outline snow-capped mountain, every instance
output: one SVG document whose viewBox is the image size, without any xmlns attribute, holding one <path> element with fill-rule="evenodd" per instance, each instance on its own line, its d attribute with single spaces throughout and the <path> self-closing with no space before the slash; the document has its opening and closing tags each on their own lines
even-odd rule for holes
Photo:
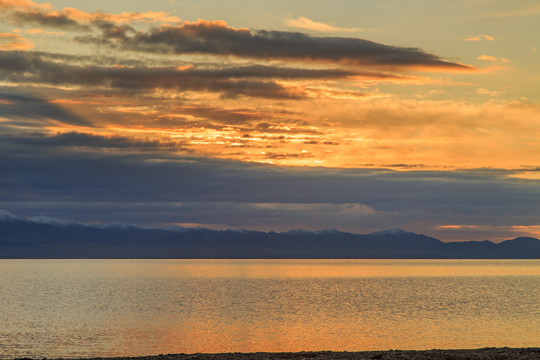
<svg viewBox="0 0 540 360">
<path fill-rule="evenodd" d="M 0 258 L 540 258 L 540 240 L 532 238 L 519 238 L 496 244 L 489 241 L 478 241 L 454 243 L 446 243 L 428 236 L 398 229 L 384 230 L 363 235 L 343 232 L 334 229 L 311 231 L 300 229 L 280 233 L 243 230 L 214 230 L 203 228 L 165 227 L 144 227 L 122 224 L 83 224 L 43 216 L 29 219 L 22 218 L 0 210 Z"/>
</svg>

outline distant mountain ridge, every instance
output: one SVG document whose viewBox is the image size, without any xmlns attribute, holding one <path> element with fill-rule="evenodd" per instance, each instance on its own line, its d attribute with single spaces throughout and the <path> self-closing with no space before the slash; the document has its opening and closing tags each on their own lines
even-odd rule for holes
<svg viewBox="0 0 540 360">
<path fill-rule="evenodd" d="M 353 234 L 332 229 L 313 231 L 298 229 L 280 233 L 243 230 L 213 230 L 205 228 L 188 228 L 177 226 L 163 228 L 155 227 L 141 227 L 123 224 L 90 225 L 71 222 L 45 217 L 27 219 L 14 216 L 6 212 L 0 212 L 0 258 L 176 258 L 180 259 L 191 258 L 209 259 L 215 258 L 402 258 L 511 259 L 540 259 L 540 239 L 523 237 L 496 243 L 485 241 L 453 242 L 445 243 L 435 238 L 398 229 L 393 229 L 364 234 Z"/>
</svg>

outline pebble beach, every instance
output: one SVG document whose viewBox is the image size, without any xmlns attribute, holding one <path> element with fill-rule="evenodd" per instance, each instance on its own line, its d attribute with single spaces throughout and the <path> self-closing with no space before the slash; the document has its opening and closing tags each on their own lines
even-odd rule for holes
<svg viewBox="0 0 540 360">
<path fill-rule="evenodd" d="M 366 359 L 407 360 L 435 359 L 446 360 L 504 360 L 508 359 L 531 360 L 540 359 L 540 348 L 481 348 L 483 349 L 460 350 L 437 350 L 415 351 L 410 350 L 404 351 L 400 350 L 353 352 L 332 352 L 328 351 L 314 352 L 278 353 L 267 353 L 263 352 L 251 353 L 232 353 L 210 354 L 173 354 L 137 357 L 126 357 L 94 358 L 86 360 L 362 360 Z M 16 360 L 33 360 L 35 359 L 20 358 Z"/>
</svg>

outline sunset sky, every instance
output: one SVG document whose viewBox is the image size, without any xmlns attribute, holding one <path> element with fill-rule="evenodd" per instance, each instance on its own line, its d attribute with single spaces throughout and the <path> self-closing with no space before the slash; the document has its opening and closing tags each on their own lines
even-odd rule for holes
<svg viewBox="0 0 540 360">
<path fill-rule="evenodd" d="M 174 225 L 260 230 L 331 229 L 361 233 L 397 227 L 451 241 L 540 237 L 540 7 L 538 0 L 462 0 L 445 2 L 426 0 L 308 0 L 268 1 L 156 0 L 60 1 L 0 0 L 0 209 L 25 217 L 43 216 L 90 223 L 126 223 L 161 226 Z"/>
</svg>

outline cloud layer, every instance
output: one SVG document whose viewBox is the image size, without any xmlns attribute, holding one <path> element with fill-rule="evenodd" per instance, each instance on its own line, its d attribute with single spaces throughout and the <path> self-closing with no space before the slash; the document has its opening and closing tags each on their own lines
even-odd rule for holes
<svg viewBox="0 0 540 360">
<path fill-rule="evenodd" d="M 42 26 L 87 32 L 94 28 L 100 31 L 100 35 L 82 35 L 77 38 L 79 42 L 106 45 L 117 48 L 153 53 L 176 54 L 203 54 L 219 56 L 232 56 L 251 59 L 291 61 L 400 69 L 406 68 L 462 71 L 475 69 L 471 66 L 445 60 L 436 55 L 427 53 L 418 48 L 390 46 L 359 38 L 331 37 L 316 37 L 297 32 L 266 30 L 253 30 L 228 26 L 225 21 L 209 21 L 201 19 L 195 22 L 181 21 L 177 18 L 161 12 L 107 14 L 98 12 L 89 13 L 72 8 L 53 10 L 28 1 L 27 6 L 18 6 L 12 3 L 3 4 L 5 9 L 15 9 L 11 16 L 15 22 L 38 24 Z M 331 31 L 346 30 L 311 21 L 303 17 L 288 22 L 298 27 Z M 137 30 L 132 25 L 136 22 L 156 22 L 161 21 L 160 26 L 154 26 L 149 31 Z"/>
<path fill-rule="evenodd" d="M 313 31 L 330 33 L 335 32 L 359 32 L 366 31 L 366 29 L 356 28 L 345 28 L 337 27 L 320 22 L 317 22 L 305 17 L 300 17 L 296 19 L 286 19 L 285 24 L 289 27 L 296 28 L 304 30 L 309 30 Z"/>
<path fill-rule="evenodd" d="M 422 231 L 451 240 L 455 228 L 446 225 L 468 225 L 469 237 L 518 234 L 537 224 L 536 214 L 540 211 L 540 193 L 537 182 L 507 177 L 512 172 L 483 170 L 454 172 L 435 172 L 431 171 L 399 172 L 377 169 L 361 169 L 281 168 L 227 161 L 206 160 L 189 156 L 163 155 L 166 148 L 173 145 L 165 143 L 136 141 L 118 137 L 103 137 L 72 133 L 49 137 L 35 135 L 2 139 L 1 208 L 25 216 L 38 216 L 46 209 L 52 209 L 47 215 L 81 221 L 103 220 L 150 224 L 161 223 L 189 223 L 210 225 L 216 227 L 236 227 L 283 230 L 299 227 L 317 229 L 334 226 L 344 230 L 360 232 L 385 228 L 397 225 L 416 231 Z M 99 151 L 85 152 L 89 147 Z M 115 154 L 112 149 L 123 150 Z"/>
<path fill-rule="evenodd" d="M 424 52 L 416 48 L 395 47 L 357 38 L 325 37 L 315 37 L 296 32 L 239 29 L 228 26 L 225 22 L 200 20 L 194 23 L 186 22 L 177 26 L 164 26 L 156 27 L 147 32 L 138 32 L 131 36 L 124 32 L 111 34 L 104 31 L 100 37 L 88 36 L 80 37 L 79 42 L 102 43 L 136 51 L 157 52 L 172 54 L 202 54 L 243 57 L 255 59 L 293 61 L 317 63 L 342 64 L 346 65 L 396 69 L 403 68 L 432 68 L 442 70 L 473 70 L 472 66 L 446 61 L 435 55 Z"/>
<path fill-rule="evenodd" d="M 307 69 L 258 65 L 209 68 L 180 67 L 114 66 L 109 67 L 68 63 L 78 58 L 71 56 L 64 57 L 56 54 L 25 52 L 0 52 L 0 79 L 15 83 L 40 83 L 44 84 L 94 87 L 117 88 L 131 90 L 147 91 L 159 88 L 186 91 L 208 91 L 219 92 L 227 96 L 247 95 L 248 96 L 274 98 L 299 98 L 307 96 L 302 87 L 285 86 L 278 83 L 273 79 L 290 80 L 334 80 L 355 77 L 360 78 L 405 79 L 401 76 L 385 73 L 369 72 L 363 71 L 357 72 L 341 69 Z"/>
<path fill-rule="evenodd" d="M 208 225 L 216 228 L 237 227 L 268 230 L 336 227 L 342 230 L 361 232 L 400 227 L 450 240 L 531 234 L 538 230 L 538 152 L 540 148 L 540 107 L 532 101 L 511 96 L 519 93 L 508 80 L 509 72 L 524 63 L 515 54 L 510 64 L 498 44 L 509 45 L 499 31 L 487 27 L 468 35 L 457 25 L 444 32 L 426 32 L 419 22 L 416 35 L 403 16 L 384 24 L 388 12 L 369 21 L 382 31 L 362 33 L 373 35 L 372 40 L 356 35 L 366 29 L 337 27 L 352 21 L 334 22 L 335 26 L 302 17 L 282 23 L 283 13 L 267 17 L 280 22 L 246 29 L 239 20 L 200 19 L 190 22 L 154 7 L 156 11 L 90 11 L 23 0 L 0 0 L 0 207 L 22 216 L 52 216 L 80 221 Z M 486 66 L 483 71 L 468 63 Z M 288 31 L 287 26 L 304 31 Z"/>
</svg>

